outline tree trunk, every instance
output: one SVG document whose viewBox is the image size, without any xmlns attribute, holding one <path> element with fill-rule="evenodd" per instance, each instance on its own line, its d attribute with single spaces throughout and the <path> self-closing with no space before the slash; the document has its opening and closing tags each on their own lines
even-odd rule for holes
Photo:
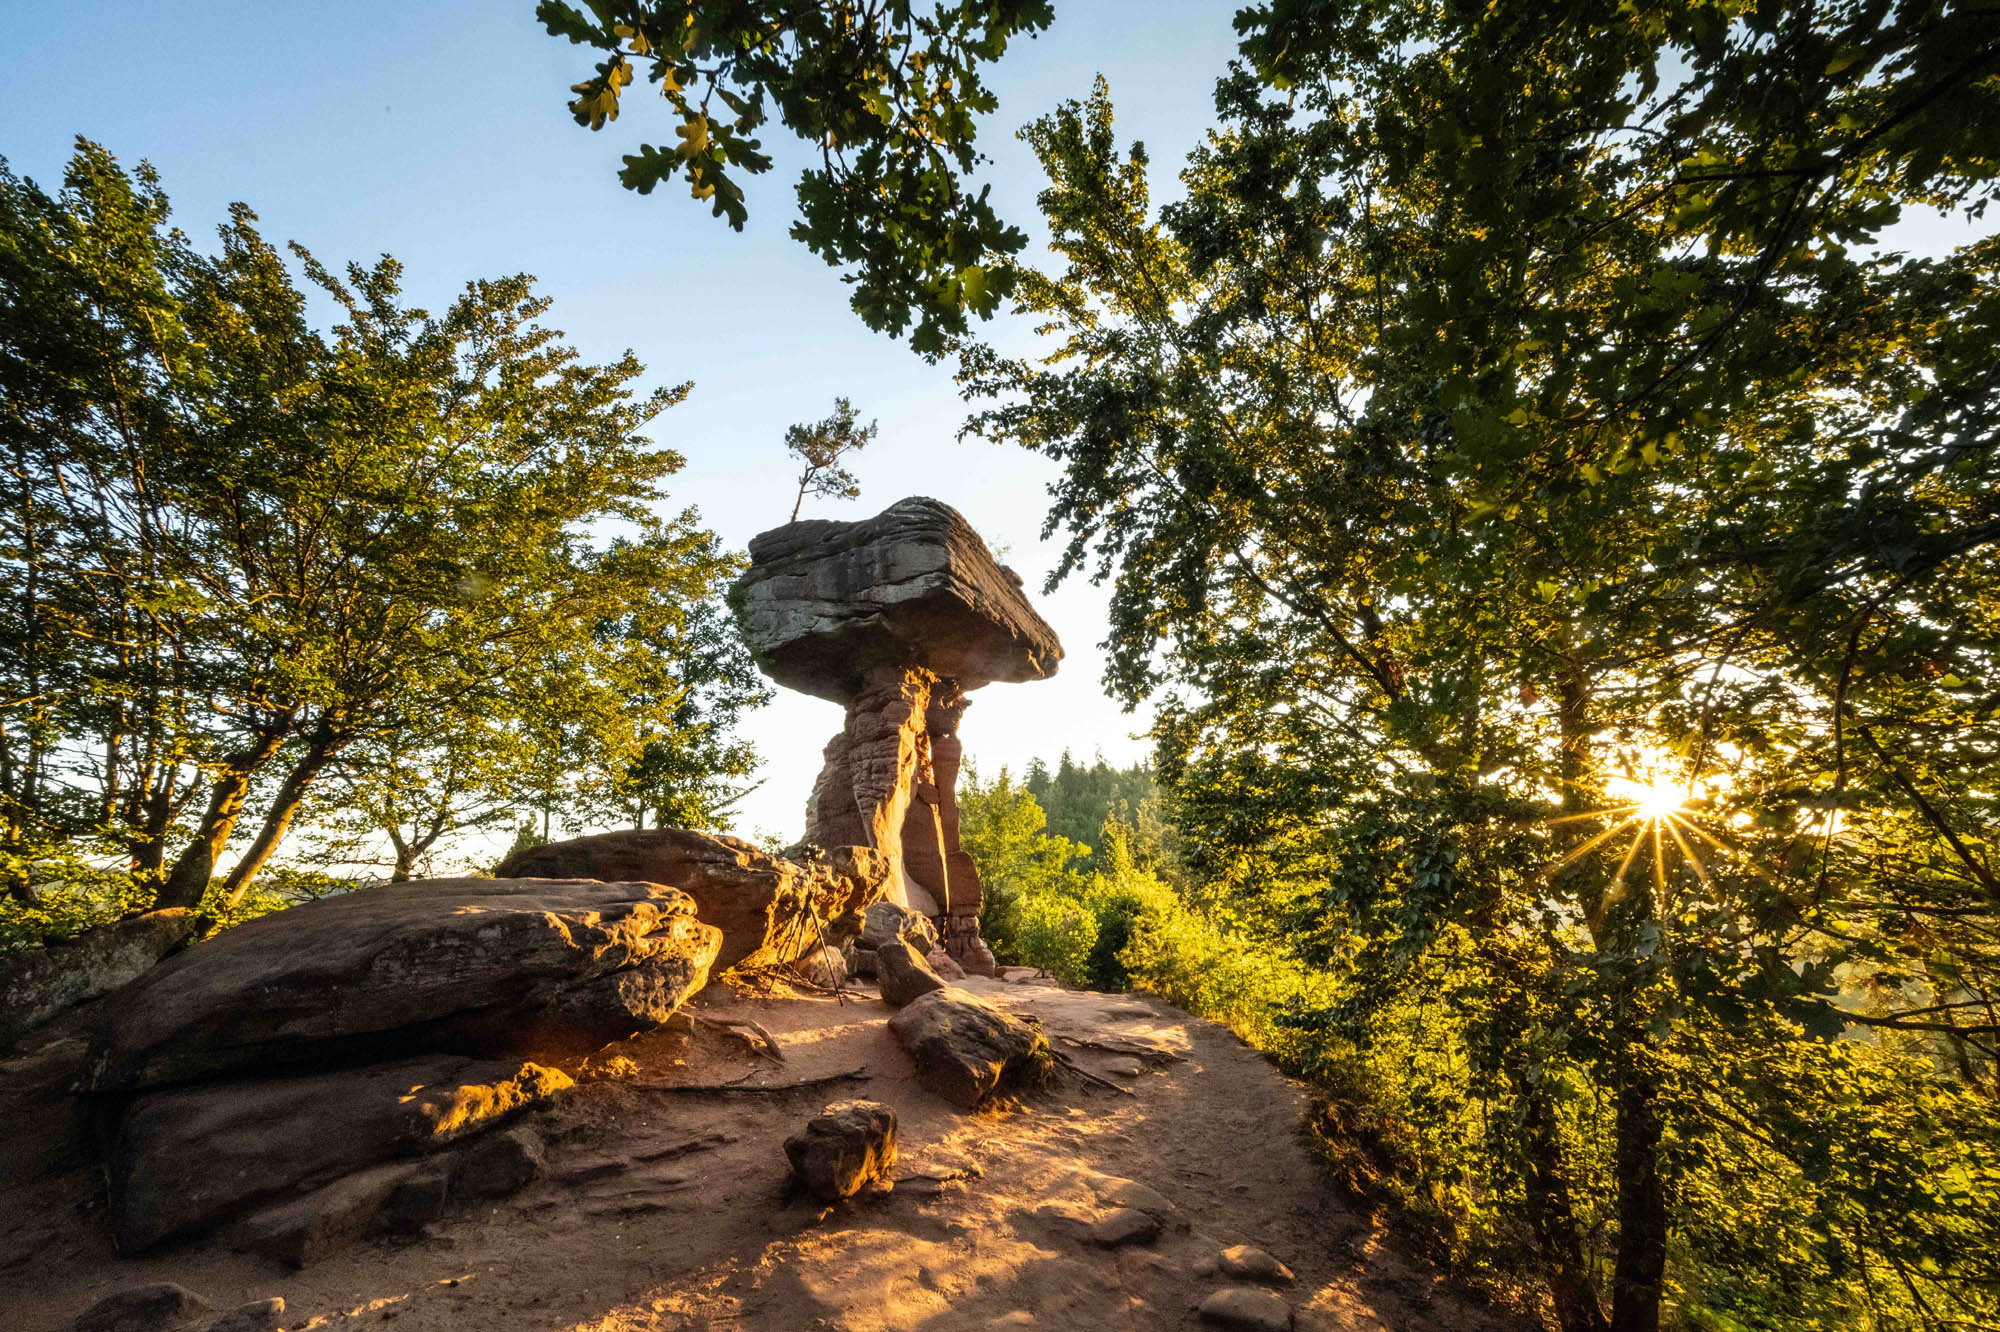
<svg viewBox="0 0 2000 1332">
<path fill-rule="evenodd" d="M 396 853 L 390 883 L 402 883 L 411 881 L 417 848 L 403 838 L 398 830 L 391 830 L 392 845 Z"/>
<path fill-rule="evenodd" d="M 1618 1051 L 1610 1069 L 1615 1097 L 1615 1159 L 1617 1243 L 1612 1279 L 1610 1332 L 1658 1332 L 1669 1227 L 1665 1184 L 1660 1169 L 1661 1124 L 1658 1107 L 1659 1091 L 1650 1054 L 1651 1036 L 1644 1021 L 1645 962 L 1633 960 L 1633 946 L 1642 927 L 1655 917 L 1652 894 L 1643 881 L 1628 884 L 1618 901 L 1609 904 L 1601 889 L 1578 894 L 1593 944 L 1599 954 L 1623 955 L 1616 983 L 1613 1041 Z M 1589 685 L 1580 670 L 1570 670 L 1559 681 L 1560 772 L 1566 813 L 1585 807 L 1590 772 Z M 1640 826 L 1634 835 L 1660 837 L 1660 831 Z"/>
<path fill-rule="evenodd" d="M 292 713 L 288 712 L 258 732 L 251 745 L 226 759 L 212 786 L 210 802 L 192 844 L 180 856 L 155 896 L 154 909 L 170 907 L 198 908 L 213 876 L 215 863 L 225 849 L 246 798 L 253 775 L 281 749 L 289 731 Z"/>
<path fill-rule="evenodd" d="M 1619 1236 L 1614 1270 L 1611 1332 L 1658 1332 L 1668 1231 L 1666 1193 L 1659 1167 L 1661 1124 L 1658 1112 L 1658 1089 L 1642 1048 L 1633 1048 L 1621 1061 L 1621 1084 L 1618 1089 L 1616 1159 Z"/>
<path fill-rule="evenodd" d="M 224 892 L 228 906 L 235 906 L 279 845 L 313 784 L 346 742 L 346 738 L 324 719 L 313 731 L 305 752 L 286 776 L 257 836 L 225 881 Z"/>
</svg>

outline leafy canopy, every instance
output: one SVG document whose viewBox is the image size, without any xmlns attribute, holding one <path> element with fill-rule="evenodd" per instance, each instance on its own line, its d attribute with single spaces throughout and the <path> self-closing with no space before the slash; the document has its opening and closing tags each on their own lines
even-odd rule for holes
<svg viewBox="0 0 2000 1332">
<path fill-rule="evenodd" d="M 848 269 L 853 308 L 871 328 L 899 335 L 909 328 L 914 349 L 931 355 L 967 328 L 967 313 L 989 317 L 1012 290 L 1012 260 L 1027 238 L 996 215 L 985 188 L 973 195 L 964 179 L 977 167 L 976 118 L 996 107 L 981 68 L 1003 56 L 1015 36 L 1040 32 L 1053 19 L 1050 0 L 939 0 L 928 8 L 902 0 L 591 0 L 581 9 L 562 0 L 540 0 L 535 13 L 551 35 L 606 53 L 591 76 L 573 86 L 570 110 L 577 123 L 598 131 L 619 116 L 626 90 L 644 74 L 670 108 L 678 144 L 643 144 L 625 159 L 620 182 L 643 195 L 676 174 L 737 231 L 749 216 L 741 177 L 768 172 L 773 164 L 756 135 L 775 112 L 783 126 L 819 152 L 820 164 L 801 175 L 793 235 L 831 265 Z"/>
</svg>

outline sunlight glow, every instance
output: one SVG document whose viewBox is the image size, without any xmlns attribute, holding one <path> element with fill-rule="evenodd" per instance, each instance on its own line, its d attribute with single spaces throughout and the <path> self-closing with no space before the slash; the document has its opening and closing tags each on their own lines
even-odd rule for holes
<svg viewBox="0 0 2000 1332">
<path fill-rule="evenodd" d="M 1687 802 L 1689 794 L 1682 788 L 1662 778 L 1642 781 L 1622 776 L 1611 776 L 1606 784 L 1606 794 L 1621 804 L 1635 807 L 1636 817 L 1649 822 L 1664 819 L 1679 812 Z"/>
</svg>

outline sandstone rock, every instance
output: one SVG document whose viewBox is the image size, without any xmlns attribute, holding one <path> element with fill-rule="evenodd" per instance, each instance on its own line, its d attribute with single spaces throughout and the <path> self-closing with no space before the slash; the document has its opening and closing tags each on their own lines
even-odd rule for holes
<svg viewBox="0 0 2000 1332">
<path fill-rule="evenodd" d="M 453 1188 L 458 1195 L 476 1198 L 504 1197 L 517 1192 L 542 1174 L 546 1167 L 546 1151 L 541 1136 L 529 1127 L 518 1126 L 477 1139 L 458 1152 L 453 1167 Z"/>
<path fill-rule="evenodd" d="M 948 982 L 963 981 L 966 977 L 966 971 L 950 955 L 942 946 L 929 954 L 925 960 L 932 970 Z"/>
<path fill-rule="evenodd" d="M 285 1310 L 285 1300 L 276 1296 L 243 1304 L 210 1325 L 204 1332 L 276 1332 Z"/>
<path fill-rule="evenodd" d="M 377 1210 L 373 1223 L 386 1230 L 405 1233 L 419 1232 L 444 1215 L 452 1193 L 451 1171 L 447 1162 L 433 1159 L 423 1163 L 421 1167 L 398 1182 Z"/>
<path fill-rule="evenodd" d="M 253 1215 L 242 1228 L 241 1246 L 294 1267 L 303 1267 L 320 1260 L 344 1242 L 377 1226 L 380 1211 L 399 1186 L 423 1170 L 424 1162 L 400 1162 L 370 1168 L 342 1178 L 306 1196 Z"/>
<path fill-rule="evenodd" d="M 1019 577 L 996 562 L 962 515 L 935 500 L 910 497 L 865 522 L 796 522 L 752 539 L 752 565 L 731 589 L 730 601 L 761 670 L 782 684 L 846 705 L 844 728 L 829 744 L 808 804 L 806 838 L 819 843 L 879 847 L 891 863 L 889 896 L 940 921 L 951 956 L 984 972 L 992 962 L 977 933 L 982 892 L 975 866 L 960 846 L 955 787 L 962 751 L 957 732 L 967 693 L 995 681 L 1026 681 L 1051 676 L 1061 657 L 1060 643 L 1023 594 Z"/>
<path fill-rule="evenodd" d="M 729 597 L 761 669 L 782 685 L 837 702 L 848 703 L 871 667 L 922 665 L 971 689 L 995 681 L 1028 681 L 1052 676 L 1062 655 L 1058 637 L 1027 601 L 1018 578 L 995 561 L 978 535 L 956 510 L 931 498 L 912 497 L 860 522 L 801 521 L 761 534 L 750 542 L 751 567 L 732 588 Z"/>
<path fill-rule="evenodd" d="M 874 953 L 882 1000 L 893 1006 L 902 1007 L 924 994 L 945 988 L 946 982 L 903 940 L 890 940 Z"/>
<path fill-rule="evenodd" d="M 31 1029 L 84 1002 L 106 995 L 145 974 L 192 933 L 195 921 L 193 911 L 175 908 L 150 912 L 91 929 L 61 944 L 0 956 L 0 1050 L 11 1045 Z"/>
<path fill-rule="evenodd" d="M 823 924 L 880 900 L 890 870 L 887 857 L 867 846 L 793 848 L 814 853 L 810 864 L 774 857 L 737 838 L 676 828 L 606 833 L 527 849 L 511 856 L 495 871 L 498 877 L 646 881 L 680 889 L 694 899 L 699 920 L 722 931 L 723 940 L 712 968 L 717 971 L 737 966 L 779 966 L 819 946 L 819 933 L 808 913 L 809 906 Z"/>
<path fill-rule="evenodd" d="M 227 930 L 163 963 L 115 997 L 78 1078 L 80 1091 L 129 1092 L 288 1063 L 328 1063 L 355 1056 L 446 1050 L 559 1054 L 581 1052 L 664 1021 L 706 978 L 720 942 L 720 932 L 696 920 L 689 895 L 654 883 L 507 879 L 456 879 L 388 885 L 315 901 Z"/>
<path fill-rule="evenodd" d="M 530 1063 L 474 1061 L 457 1056 L 441 1056 L 312 1076 L 228 1083 L 143 1095 L 123 1116 L 112 1149 L 108 1168 L 111 1217 L 120 1252 L 132 1253 L 238 1213 L 246 1204 L 309 1187 L 391 1158 L 421 1154 L 493 1126 L 573 1085 L 566 1074 Z"/>
<path fill-rule="evenodd" d="M 1227 1287 L 1212 1293 L 1199 1305 L 1199 1315 L 1203 1322 L 1235 1332 L 1290 1332 L 1292 1325 L 1292 1310 L 1284 1300 L 1267 1291 L 1240 1287 Z"/>
<path fill-rule="evenodd" d="M 1092 1242 L 1102 1247 L 1110 1248 L 1149 1242 L 1158 1236 L 1162 1227 L 1160 1217 L 1128 1206 L 1114 1209 L 1096 1220 L 1091 1227 L 1089 1235 Z"/>
<path fill-rule="evenodd" d="M 1282 1262 L 1265 1250 L 1253 1246 L 1238 1244 L 1222 1250 L 1218 1259 L 1218 1267 L 1225 1275 L 1272 1285 L 1290 1285 L 1295 1279 L 1293 1272 Z"/>
<path fill-rule="evenodd" d="M 815 1195 L 830 1202 L 850 1197 L 875 1180 L 886 1181 L 897 1160 L 896 1115 L 888 1106 L 869 1100 L 853 1100 L 829 1104 L 797 1134 L 785 1140 L 784 1149 L 796 1177 Z"/>
<path fill-rule="evenodd" d="M 828 989 L 836 989 L 846 981 L 848 974 L 844 955 L 837 948 L 816 946 L 791 963 L 792 969 L 809 983 Z"/>
<path fill-rule="evenodd" d="M 182 1332 L 200 1327 L 211 1307 L 203 1298 L 174 1283 L 157 1283 L 127 1289 L 107 1296 L 76 1317 L 68 1326 L 67 1332 Z"/>
<path fill-rule="evenodd" d="M 948 987 L 920 995 L 890 1019 L 890 1029 L 914 1060 L 921 1084 L 963 1110 L 973 1109 L 997 1089 L 1038 1075 L 1048 1059 L 1048 1045 L 1038 1029 L 963 991 Z"/>
<path fill-rule="evenodd" d="M 1100 1201 L 1109 1206 L 1133 1208 L 1155 1216 L 1164 1221 L 1176 1219 L 1178 1214 L 1173 1204 L 1163 1195 L 1149 1186 L 1132 1180 L 1106 1176 L 1096 1182 L 1095 1191 Z"/>
<path fill-rule="evenodd" d="M 929 919 L 891 901 L 881 901 L 870 905 L 863 914 L 860 934 L 856 942 L 859 949 L 876 950 L 889 940 L 906 940 L 924 956 L 937 947 L 938 937 Z"/>
</svg>

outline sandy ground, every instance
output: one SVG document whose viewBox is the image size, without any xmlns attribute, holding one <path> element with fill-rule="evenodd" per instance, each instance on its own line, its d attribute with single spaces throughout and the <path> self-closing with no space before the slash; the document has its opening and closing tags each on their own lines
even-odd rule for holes
<svg viewBox="0 0 2000 1332">
<path fill-rule="evenodd" d="M 130 1260 L 111 1253 L 96 1172 L 77 1157 L 59 1100 L 0 1103 L 0 1327 L 12 1332 L 54 1330 L 105 1293 L 146 1282 L 176 1280 L 222 1308 L 280 1294 L 292 1332 L 373 1327 L 521 1332 L 736 1329 L 778 1332 L 925 1332 L 1022 1327 L 1072 1330 L 1197 1328 L 1200 1299 L 1231 1280 L 1214 1273 L 1218 1250 L 1242 1242 L 1266 1248 L 1297 1272 L 1298 1328 L 1471 1332 L 1513 1324 L 1457 1295 L 1329 1191 L 1298 1136 L 1303 1094 L 1227 1031 L 1151 1000 L 973 979 L 966 987 L 1039 1019 L 1059 1050 L 1133 1096 L 1064 1078 L 1050 1091 L 966 1116 L 921 1089 L 877 999 L 746 993 L 714 985 L 689 1007 L 706 1018 L 750 1018 L 777 1037 L 785 1062 L 762 1059 L 711 1026 L 682 1023 L 615 1048 L 638 1065 L 635 1077 L 588 1083 L 539 1123 L 551 1140 L 549 1175 L 500 1205 L 448 1219 L 418 1238 L 359 1243 L 298 1273 L 209 1240 Z M 893 1190 L 830 1207 L 790 1194 L 781 1140 L 824 1103 L 857 1095 L 886 1102 L 897 1112 L 901 1157 Z M 1152 1243 L 1104 1250 L 1083 1235 L 1116 1180 L 1139 1180 L 1173 1202 L 1179 1219 Z M 778 1083 L 860 1069 L 860 1079 L 773 1094 L 693 1095 L 642 1089 L 634 1083 Z M 15 1060 L 0 1076 L 14 1090 L 35 1081 L 33 1061 Z"/>
</svg>

